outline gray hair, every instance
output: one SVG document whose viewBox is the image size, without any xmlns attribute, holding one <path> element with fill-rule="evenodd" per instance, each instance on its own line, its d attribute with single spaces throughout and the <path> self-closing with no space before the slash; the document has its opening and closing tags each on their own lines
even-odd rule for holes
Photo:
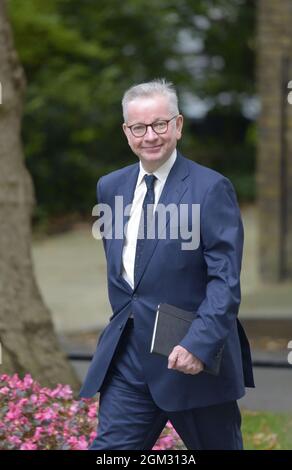
<svg viewBox="0 0 292 470">
<path fill-rule="evenodd" d="M 172 82 L 168 82 L 163 78 L 161 78 L 135 85 L 131 87 L 125 92 L 122 101 L 123 115 L 125 122 L 127 119 L 127 107 L 130 102 L 138 98 L 145 97 L 151 97 L 155 95 L 160 95 L 164 96 L 168 98 L 169 104 L 170 112 L 174 114 L 179 114 L 178 103 L 178 99 L 176 91 Z"/>
</svg>

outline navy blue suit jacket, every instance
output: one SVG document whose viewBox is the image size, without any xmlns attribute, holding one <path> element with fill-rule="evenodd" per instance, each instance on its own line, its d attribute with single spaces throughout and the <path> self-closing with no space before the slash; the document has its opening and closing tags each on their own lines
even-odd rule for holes
<svg viewBox="0 0 292 470">
<path fill-rule="evenodd" d="M 135 321 L 135 332 L 146 380 L 153 398 L 157 405 L 164 410 L 175 411 L 211 405 L 238 399 L 244 395 L 246 387 L 254 386 L 249 344 L 243 329 L 237 318 L 240 301 L 240 275 L 243 241 L 243 229 L 235 192 L 229 180 L 220 174 L 185 158 L 179 153 L 166 181 L 158 203 L 166 204 L 200 204 L 200 246 L 194 250 L 181 250 L 181 240 L 172 238 L 147 240 L 142 256 L 141 268 L 133 290 L 121 275 L 123 239 L 103 239 L 107 265 L 108 293 L 113 313 L 100 338 L 79 396 L 90 397 L 100 390 L 128 317 L 132 311 Z M 219 376 L 213 376 L 204 372 L 194 375 L 186 374 L 167 368 L 167 358 L 149 353 L 157 304 L 164 302 L 197 313 L 190 329 L 180 344 L 210 367 L 217 353 L 224 344 L 222 363 Z M 124 196 L 124 206 L 132 202 L 140 165 L 136 163 L 100 178 L 97 187 L 98 201 L 114 207 L 115 195 Z M 166 226 L 170 220 L 166 217 Z"/>
</svg>

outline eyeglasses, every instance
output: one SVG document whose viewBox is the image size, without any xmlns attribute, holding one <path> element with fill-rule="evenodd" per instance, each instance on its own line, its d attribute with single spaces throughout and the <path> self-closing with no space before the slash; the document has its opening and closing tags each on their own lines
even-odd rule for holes
<svg viewBox="0 0 292 470">
<path fill-rule="evenodd" d="M 169 122 L 176 118 L 179 115 L 174 116 L 168 120 L 159 120 L 154 122 L 150 124 L 146 124 L 140 123 L 129 126 L 127 126 L 135 137 L 143 137 L 146 133 L 149 126 L 151 127 L 153 131 L 157 134 L 163 134 L 167 132 Z"/>
</svg>

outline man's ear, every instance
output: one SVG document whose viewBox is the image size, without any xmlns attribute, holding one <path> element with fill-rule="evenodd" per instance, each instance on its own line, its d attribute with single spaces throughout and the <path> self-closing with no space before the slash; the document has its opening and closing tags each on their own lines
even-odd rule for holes
<svg viewBox="0 0 292 470">
<path fill-rule="evenodd" d="M 130 141 L 129 130 L 124 122 L 122 125 L 123 131 L 127 139 L 128 144 L 130 145 Z"/>
<path fill-rule="evenodd" d="M 183 124 L 184 120 L 182 115 L 180 113 L 177 117 L 176 123 L 177 131 L 177 139 L 179 140 L 181 138 L 182 134 Z"/>
<path fill-rule="evenodd" d="M 122 126 L 123 131 L 127 138 L 128 138 L 127 127 L 125 123 L 123 123 Z"/>
</svg>

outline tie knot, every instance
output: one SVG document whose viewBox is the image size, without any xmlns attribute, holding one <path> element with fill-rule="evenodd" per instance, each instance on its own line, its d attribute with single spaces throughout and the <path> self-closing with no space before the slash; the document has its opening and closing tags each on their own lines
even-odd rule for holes
<svg viewBox="0 0 292 470">
<path fill-rule="evenodd" d="M 148 175 L 146 174 L 144 177 L 147 188 L 147 190 L 152 189 L 153 189 L 154 183 L 155 179 L 156 181 L 156 176 L 152 174 Z"/>
</svg>

